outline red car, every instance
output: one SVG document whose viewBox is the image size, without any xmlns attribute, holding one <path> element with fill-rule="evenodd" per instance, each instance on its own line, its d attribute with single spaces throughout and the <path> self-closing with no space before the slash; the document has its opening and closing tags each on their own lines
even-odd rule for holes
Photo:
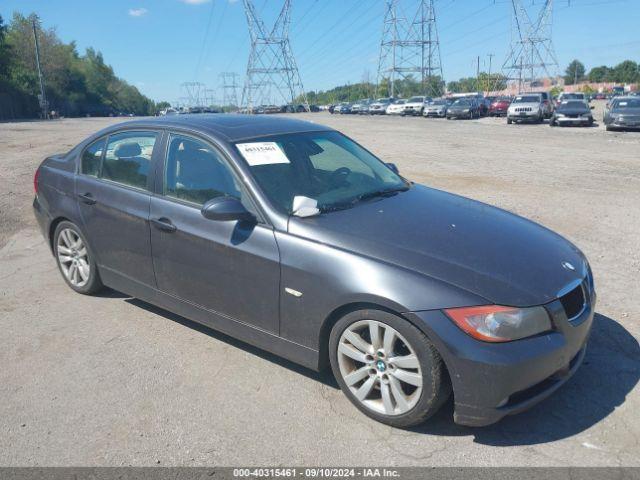
<svg viewBox="0 0 640 480">
<path fill-rule="evenodd" d="M 507 116 L 507 111 L 511 103 L 511 97 L 499 97 L 492 102 L 489 107 L 488 114 L 490 117 L 499 116 Z"/>
</svg>

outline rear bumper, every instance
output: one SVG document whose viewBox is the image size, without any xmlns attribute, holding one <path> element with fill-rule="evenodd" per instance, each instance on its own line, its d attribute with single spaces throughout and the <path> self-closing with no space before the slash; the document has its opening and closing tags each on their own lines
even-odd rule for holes
<svg viewBox="0 0 640 480">
<path fill-rule="evenodd" d="M 39 200 L 38 196 L 36 196 L 33 201 L 33 205 L 34 215 L 37 221 L 40 231 L 44 238 L 48 241 L 49 239 L 49 228 L 51 223 L 51 219 L 41 204 Z"/>
<path fill-rule="evenodd" d="M 485 426 L 496 422 L 506 416 L 524 411 L 551 395 L 573 376 L 583 361 L 593 321 L 595 302 L 595 293 L 593 293 L 592 302 L 577 319 L 569 322 L 559 301 L 555 301 L 545 306 L 551 316 L 554 327 L 553 331 L 533 337 L 506 343 L 489 343 L 476 340 L 463 332 L 440 311 L 418 312 L 407 314 L 418 326 L 422 327 L 442 356 L 449 373 L 453 389 L 455 406 L 454 419 L 456 423 L 469 426 Z"/>
</svg>

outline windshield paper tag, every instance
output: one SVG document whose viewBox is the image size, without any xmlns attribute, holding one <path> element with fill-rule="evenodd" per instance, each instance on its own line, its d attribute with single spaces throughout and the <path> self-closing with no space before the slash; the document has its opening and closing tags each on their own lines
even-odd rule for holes
<svg viewBox="0 0 640 480">
<path fill-rule="evenodd" d="M 252 143 L 236 144 L 239 150 L 250 166 L 290 163 L 289 160 L 279 146 L 274 142 L 256 142 Z"/>
</svg>

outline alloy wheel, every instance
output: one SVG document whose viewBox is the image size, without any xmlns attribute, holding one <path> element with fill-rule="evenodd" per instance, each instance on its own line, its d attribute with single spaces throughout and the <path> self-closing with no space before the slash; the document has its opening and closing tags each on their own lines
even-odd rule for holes
<svg viewBox="0 0 640 480">
<path fill-rule="evenodd" d="M 70 228 L 66 228 L 60 231 L 57 240 L 57 257 L 62 271 L 69 283 L 76 287 L 82 287 L 86 285 L 90 278 L 90 265 L 87 248 L 82 239 L 77 232 Z"/>
<path fill-rule="evenodd" d="M 391 416 L 401 415 L 411 410 L 419 400 L 423 389 L 422 373 L 419 361 L 414 350 L 409 343 L 398 331 L 386 324 L 373 320 L 363 320 L 354 323 L 346 328 L 339 339 L 337 356 L 340 373 L 344 382 L 357 400 L 364 406 L 378 413 Z"/>
</svg>

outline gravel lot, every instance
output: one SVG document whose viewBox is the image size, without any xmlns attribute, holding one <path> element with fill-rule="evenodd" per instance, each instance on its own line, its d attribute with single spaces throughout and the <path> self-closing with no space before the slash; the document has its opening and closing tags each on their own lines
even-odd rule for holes
<svg viewBox="0 0 640 480">
<path fill-rule="evenodd" d="M 599 293 L 598 314 L 585 365 L 563 389 L 530 411 L 481 430 L 453 425 L 451 404 L 423 427 L 408 431 L 383 426 L 358 413 L 327 374 L 317 374 L 114 291 L 95 298 L 77 295 L 64 285 L 31 214 L 33 171 L 45 155 L 66 150 L 89 134 L 120 119 L 84 119 L 0 124 L 0 387 L 0 465 L 112 466 L 127 465 L 322 465 L 589 466 L 640 465 L 640 347 L 640 280 L 640 133 L 606 133 L 602 127 L 550 129 L 547 125 L 507 126 L 504 119 L 453 121 L 407 118 L 333 116 L 323 113 L 297 115 L 340 129 L 388 161 L 395 162 L 409 179 L 494 204 L 535 220 L 563 234 L 585 251 L 592 264 Z"/>
</svg>

